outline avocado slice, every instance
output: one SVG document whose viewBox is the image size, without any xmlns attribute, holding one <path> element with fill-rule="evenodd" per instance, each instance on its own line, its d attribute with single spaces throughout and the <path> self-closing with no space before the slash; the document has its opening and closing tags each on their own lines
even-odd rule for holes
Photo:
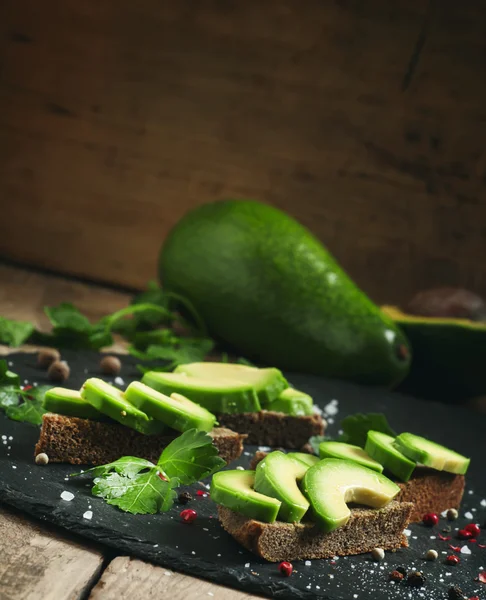
<svg viewBox="0 0 486 600">
<path fill-rule="evenodd" d="M 178 393 L 183 395 L 215 414 L 224 413 L 236 413 L 257 412 L 261 410 L 261 406 L 255 391 L 251 385 L 230 380 L 220 379 L 216 381 L 212 381 L 205 378 L 191 377 L 183 373 L 151 372 L 144 373 L 142 382 L 160 392 L 167 395 Z"/>
<path fill-rule="evenodd" d="M 428 467 L 441 471 L 464 475 L 467 471 L 470 463 L 470 459 L 452 450 L 420 436 L 415 435 L 411 433 L 402 433 L 394 440 L 394 446 L 401 452 L 409 458 Z"/>
<path fill-rule="evenodd" d="M 59 387 L 49 388 L 45 394 L 43 404 L 43 408 L 48 411 L 59 414 L 94 420 L 102 420 L 107 418 L 104 415 L 88 402 L 82 398 L 80 392 L 76 390 L 67 389 Z"/>
<path fill-rule="evenodd" d="M 204 431 L 210 431 L 214 426 L 216 421 L 216 417 L 202 406 L 193 402 L 180 394 L 174 393 L 169 396 L 167 396 L 140 382 L 132 382 L 125 391 L 125 399 L 133 405 L 155 419 L 180 432 L 183 432 L 193 428 Z"/>
<path fill-rule="evenodd" d="M 408 458 L 394 446 L 395 439 L 394 437 L 378 431 L 370 430 L 367 434 L 367 440 L 365 446 L 365 450 L 370 457 L 382 464 L 385 469 L 402 481 L 407 482 L 410 478 L 417 464 Z"/>
<path fill-rule="evenodd" d="M 260 368 L 244 365 L 230 363 L 210 362 L 197 362 L 180 365 L 173 371 L 176 373 L 182 373 L 191 377 L 195 377 L 212 381 L 225 380 L 231 380 L 250 385 L 255 391 L 262 407 L 266 405 L 276 399 L 283 390 L 288 387 L 288 383 L 282 374 L 281 371 L 275 368 Z"/>
<path fill-rule="evenodd" d="M 295 460 L 297 460 L 303 463 L 309 467 L 313 466 L 320 461 L 318 457 L 311 454 L 306 453 L 302 452 L 289 452 L 286 456 Z"/>
<path fill-rule="evenodd" d="M 287 388 L 280 393 L 278 397 L 266 406 L 267 410 L 271 411 L 280 412 L 290 415 L 297 416 L 309 416 L 313 414 L 313 401 L 311 396 L 293 388 Z"/>
<path fill-rule="evenodd" d="M 358 446 L 342 442 L 330 441 L 323 441 L 319 446 L 319 455 L 321 459 L 328 458 L 333 458 L 348 459 L 380 473 L 383 471 L 383 466 L 378 462 L 369 456 L 367 452 Z"/>
<path fill-rule="evenodd" d="M 83 385 L 80 391 L 81 397 L 100 412 L 110 417 L 116 421 L 133 429 L 139 432 L 147 435 L 160 433 L 166 430 L 166 426 L 148 416 L 125 399 L 122 391 L 98 378 L 89 378 Z"/>
<path fill-rule="evenodd" d="M 270 497 L 276 498 L 282 503 L 278 515 L 279 520 L 287 522 L 299 522 L 308 510 L 309 503 L 300 490 L 297 484 L 304 476 L 309 467 L 302 462 L 291 458 L 279 451 L 274 451 L 269 454 L 257 465 L 254 486 L 255 490 Z"/>
<path fill-rule="evenodd" d="M 302 488 L 311 505 L 313 519 L 325 532 L 329 532 L 345 525 L 350 517 L 350 510 L 346 504 L 350 503 L 361 504 L 375 508 L 380 508 L 386 505 L 399 493 L 400 489 L 396 484 L 383 475 L 354 462 L 346 460 L 329 458 L 322 460 L 306 472 L 303 481 Z"/>
<path fill-rule="evenodd" d="M 211 499 L 218 504 L 231 509 L 248 517 L 261 521 L 271 523 L 275 522 L 281 505 L 280 501 L 276 499 L 257 492 L 253 488 L 255 480 L 255 471 L 231 470 L 221 471 L 213 475 L 210 488 Z"/>
</svg>

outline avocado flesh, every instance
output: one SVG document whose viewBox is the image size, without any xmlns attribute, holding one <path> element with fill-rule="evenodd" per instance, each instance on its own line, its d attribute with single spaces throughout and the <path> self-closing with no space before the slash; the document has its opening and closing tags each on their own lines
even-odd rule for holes
<svg viewBox="0 0 486 600">
<path fill-rule="evenodd" d="M 409 373 L 400 386 L 400 391 L 423 398 L 450 403 L 459 403 L 476 396 L 486 395 L 486 371 L 483 367 L 486 363 L 486 324 L 464 319 L 429 317 L 421 317 L 407 314 L 393 306 L 382 306 L 383 312 L 392 319 L 408 338 L 412 347 L 413 359 Z"/>
<path fill-rule="evenodd" d="M 260 368 L 243 365 L 228 363 L 206 362 L 199 362 L 180 365 L 173 371 L 176 373 L 183 373 L 189 376 L 216 381 L 219 379 L 228 380 L 232 380 L 249 385 L 255 390 L 261 405 L 263 407 L 277 398 L 281 392 L 287 388 L 288 384 L 281 372 L 275 368 Z"/>
<path fill-rule="evenodd" d="M 197 207 L 182 218 L 167 236 L 160 255 L 159 276 L 165 290 L 177 293 L 191 301 L 213 336 L 222 340 L 243 354 L 279 368 L 349 380 L 361 383 L 390 386 L 399 382 L 408 372 L 410 361 L 407 340 L 396 325 L 353 283 L 318 240 L 305 228 L 289 216 L 275 208 L 259 202 L 242 200 L 227 200 Z"/>
<path fill-rule="evenodd" d="M 83 399 L 79 391 L 57 387 L 49 389 L 45 394 L 43 404 L 43 408 L 48 411 L 59 414 L 94 420 L 102 420 L 107 418 L 104 415 L 88 402 Z"/>
<path fill-rule="evenodd" d="M 394 445 L 397 449 L 409 458 L 425 466 L 441 471 L 464 475 L 467 471 L 470 463 L 470 459 L 445 447 L 420 436 L 409 433 L 403 433 L 395 438 Z"/>
<path fill-rule="evenodd" d="M 250 385 L 228 380 L 219 379 L 215 381 L 194 377 L 190 377 L 182 373 L 146 372 L 142 379 L 143 383 L 164 394 L 169 395 L 173 393 L 178 393 L 199 404 L 214 414 L 228 413 L 235 414 L 250 412 L 257 412 L 261 410 L 260 402 L 254 390 Z"/>
<path fill-rule="evenodd" d="M 125 391 L 125 399 L 134 406 L 141 410 L 154 419 L 161 422 L 177 431 L 182 432 L 195 428 L 195 429 L 208 432 L 212 430 L 216 421 L 216 417 L 203 407 L 176 393 L 167 396 L 140 382 L 132 382 Z"/>
<path fill-rule="evenodd" d="M 210 490 L 211 499 L 218 504 L 254 519 L 265 522 L 272 523 L 276 520 L 281 504 L 279 500 L 256 492 L 253 488 L 255 480 L 255 471 L 228 470 L 226 471 L 221 471 L 213 475 Z"/>
<path fill-rule="evenodd" d="M 407 482 L 410 478 L 417 464 L 408 458 L 394 446 L 395 439 L 394 437 L 381 432 L 370 430 L 367 435 L 367 440 L 365 446 L 365 451 L 375 460 L 382 464 L 385 470 L 389 472 L 402 481 Z"/>
<path fill-rule="evenodd" d="M 346 524 L 350 516 L 350 510 L 347 503 L 355 503 L 364 505 L 374 508 L 380 508 L 386 505 L 399 493 L 400 489 L 397 485 L 383 475 L 356 463 L 346 460 L 329 458 L 322 460 L 307 471 L 304 477 L 302 487 L 304 493 L 310 502 L 313 520 L 326 532 L 330 532 Z"/>
<path fill-rule="evenodd" d="M 135 407 L 126 400 L 122 391 L 98 378 L 89 378 L 83 385 L 80 391 L 81 397 L 100 412 L 110 417 L 116 421 L 139 432 L 147 435 L 160 433 L 166 430 L 166 427 L 161 423 L 153 419 Z"/>
<path fill-rule="evenodd" d="M 299 452 L 289 452 L 286 456 L 295 460 L 297 460 L 303 463 L 309 467 L 313 466 L 320 461 L 318 457 L 307 453 Z"/>
<path fill-rule="evenodd" d="M 269 454 L 257 465 L 254 486 L 256 491 L 279 500 L 281 505 L 278 515 L 278 520 L 292 523 L 300 521 L 309 508 L 309 503 L 300 490 L 297 484 L 304 476 L 309 467 L 302 462 L 288 458 L 283 452 L 275 451 Z"/>
<path fill-rule="evenodd" d="M 319 455 L 321 459 L 328 458 L 337 458 L 350 460 L 376 471 L 380 473 L 383 471 L 383 466 L 378 462 L 369 456 L 367 452 L 358 446 L 341 442 L 325 441 L 319 445 Z"/>
<path fill-rule="evenodd" d="M 278 397 L 266 406 L 267 410 L 271 411 L 280 412 L 294 416 L 311 416 L 313 413 L 313 399 L 308 395 L 292 388 L 287 388 L 280 393 Z"/>
</svg>

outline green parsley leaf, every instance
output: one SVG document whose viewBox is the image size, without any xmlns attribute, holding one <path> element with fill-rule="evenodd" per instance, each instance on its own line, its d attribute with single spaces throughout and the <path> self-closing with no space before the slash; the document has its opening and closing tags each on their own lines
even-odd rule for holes
<svg viewBox="0 0 486 600">
<path fill-rule="evenodd" d="M 375 430 L 395 437 L 396 433 L 390 427 L 384 414 L 380 413 L 368 413 L 366 414 L 358 413 L 344 418 L 341 423 L 343 433 L 339 439 L 340 441 L 364 447 L 366 442 L 368 430 Z"/>
<path fill-rule="evenodd" d="M 44 310 L 54 329 L 61 329 L 89 333 L 92 327 L 90 322 L 72 303 L 62 303 L 55 307 L 45 307 Z"/>
<path fill-rule="evenodd" d="M 134 478 L 143 471 L 149 469 L 155 469 L 156 465 L 147 460 L 141 458 L 129 456 L 125 456 L 113 462 L 107 464 L 94 467 L 83 472 L 86 473 L 92 473 L 94 477 L 100 477 L 114 472 L 120 475 L 130 478 Z M 82 473 L 73 474 L 74 477 Z"/>
<path fill-rule="evenodd" d="M 211 474 L 222 467 L 227 463 L 218 456 L 217 448 L 213 445 L 211 437 L 204 432 L 192 429 L 185 432 L 172 441 L 162 452 L 158 462 L 158 465 L 169 478 L 177 477 L 182 484 L 190 484 Z"/>
<path fill-rule="evenodd" d="M 14 319 L 8 319 L 4 317 L 0 317 L 0 344 L 3 344 L 14 347 L 18 347 L 28 340 L 34 330 L 34 326 L 29 322 L 13 320 Z"/>
<path fill-rule="evenodd" d="M 17 386 L 11 385 L 2 385 L 0 388 L 0 409 L 6 409 L 13 406 L 17 406 L 20 402 L 19 389 Z"/>
<path fill-rule="evenodd" d="M 42 401 L 36 400 L 28 400 L 16 406 L 13 405 L 6 408 L 6 416 L 14 420 L 24 422 L 28 422 L 39 426 L 42 422 L 42 415 L 46 413 L 42 405 Z"/>
<path fill-rule="evenodd" d="M 208 338 L 180 338 L 176 346 L 149 345 L 145 351 L 140 351 L 133 347 L 129 347 L 129 352 L 136 357 L 143 361 L 149 361 L 162 360 L 168 362 L 163 366 L 152 366 L 148 368 L 142 365 L 137 365 L 137 368 L 143 372 L 147 370 L 158 371 L 172 371 L 177 365 L 193 362 L 198 362 L 203 361 L 206 356 L 214 347 L 214 342 Z"/>
</svg>

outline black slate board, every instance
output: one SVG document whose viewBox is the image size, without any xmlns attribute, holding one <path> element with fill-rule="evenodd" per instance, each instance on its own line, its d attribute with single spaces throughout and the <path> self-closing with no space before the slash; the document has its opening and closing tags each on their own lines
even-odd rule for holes
<svg viewBox="0 0 486 600">
<path fill-rule="evenodd" d="M 81 479 L 69 480 L 68 475 L 78 469 L 69 465 L 36 466 L 33 461 L 33 449 L 38 436 L 37 427 L 11 421 L 0 415 L 0 501 L 10 504 L 42 520 L 49 521 L 79 534 L 110 546 L 123 553 L 128 553 L 172 569 L 258 594 L 278 598 L 325 598 L 335 600 L 398 598 L 426 598 L 430 600 L 447 598 L 447 590 L 453 584 L 460 585 L 467 596 L 486 597 L 486 586 L 475 580 L 486 561 L 486 548 L 460 541 L 455 536 L 456 531 L 472 520 L 485 525 L 486 511 L 486 485 L 484 471 L 486 418 L 460 408 L 419 401 L 405 396 L 307 376 L 288 374 L 289 380 L 297 387 L 311 394 L 323 409 L 334 399 L 331 409 L 329 433 L 336 434 L 339 420 L 348 414 L 360 411 L 377 411 L 385 413 L 396 430 L 410 430 L 452 447 L 473 458 L 467 481 L 467 489 L 458 521 L 451 524 L 442 518 L 439 526 L 429 530 L 420 524 L 410 525 L 410 548 L 387 554 L 383 562 L 375 563 L 366 555 L 310 562 L 296 561 L 291 578 L 282 578 L 275 564 L 267 563 L 243 549 L 219 526 L 214 505 L 208 497 L 197 497 L 188 505 L 198 511 L 198 520 L 190 525 L 181 523 L 177 505 L 166 514 L 142 516 L 127 515 L 91 496 L 89 481 Z M 65 352 L 63 356 L 70 364 L 72 373 L 68 387 L 79 387 L 86 377 L 98 375 L 98 354 Z M 12 370 L 18 372 L 26 383 L 46 383 L 45 374 L 35 368 L 35 355 L 16 354 L 9 357 Z M 403 584 L 397 585 L 388 581 L 388 574 L 397 566 L 421 570 L 427 575 L 426 587 L 413 590 Z M 446 525 L 452 525 L 453 544 L 470 549 L 472 554 L 459 554 L 461 563 L 453 568 L 444 564 L 446 554 L 452 553 L 447 543 L 438 539 L 438 535 Z M 138 376 L 131 358 L 123 358 L 124 366 L 122 374 L 124 385 Z M 440 552 L 437 562 L 425 562 L 422 557 L 430 547 Z M 257 447 L 250 447 L 236 464 L 246 466 Z M 75 498 L 69 502 L 60 499 L 63 491 L 71 491 Z M 189 488 L 192 493 L 205 489 L 202 484 Z M 91 520 L 82 516 L 89 510 L 93 512 Z M 477 540 L 486 544 L 486 532 Z"/>
</svg>

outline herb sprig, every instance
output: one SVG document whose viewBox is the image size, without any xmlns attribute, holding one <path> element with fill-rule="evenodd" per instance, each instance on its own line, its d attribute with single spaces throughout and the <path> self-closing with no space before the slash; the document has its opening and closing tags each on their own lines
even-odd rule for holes
<svg viewBox="0 0 486 600">
<path fill-rule="evenodd" d="M 218 455 L 217 448 L 213 445 L 211 437 L 204 432 L 192 429 L 185 432 L 171 442 L 162 452 L 156 465 L 142 458 L 126 456 L 105 465 L 98 466 L 73 476 L 89 474 L 94 477 L 92 494 L 105 500 L 108 504 L 116 506 L 121 510 L 133 514 L 154 514 L 167 511 L 171 508 L 177 495 L 175 489 L 182 484 L 189 485 L 221 469 L 226 463 Z"/>
<path fill-rule="evenodd" d="M 4 410 L 7 416 L 14 420 L 31 423 L 37 425 L 41 424 L 42 420 L 42 415 L 46 412 L 43 408 L 43 402 L 46 391 L 51 387 L 47 385 L 41 386 L 35 386 L 21 387 L 19 376 L 8 369 L 7 361 L 0 359 L 0 409 Z"/>
</svg>

